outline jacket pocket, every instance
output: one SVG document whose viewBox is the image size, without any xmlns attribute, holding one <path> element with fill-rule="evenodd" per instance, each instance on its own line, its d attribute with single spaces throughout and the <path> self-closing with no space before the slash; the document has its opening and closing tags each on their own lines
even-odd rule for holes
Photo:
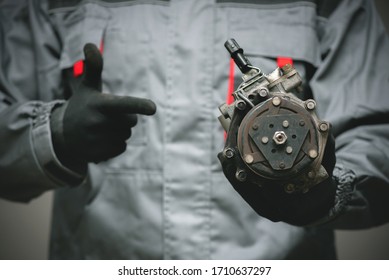
<svg viewBox="0 0 389 280">
<path fill-rule="evenodd" d="M 316 5 L 312 3 L 302 2 L 296 2 L 298 3 L 270 4 L 263 5 L 259 4 L 251 4 L 229 5 L 223 6 L 224 12 L 228 23 L 229 37 L 235 38 L 238 43 L 244 50 L 252 65 L 258 67 L 266 74 L 272 72 L 277 66 L 276 61 L 278 57 L 287 57 L 292 58 L 295 67 L 302 77 L 304 83 L 307 75 L 307 66 L 311 68 L 318 66 L 321 60 L 319 39 L 317 33 L 317 26 L 318 18 L 316 12 Z M 239 78 L 236 84 L 237 86 L 241 81 L 241 73 L 237 70 Z"/>
<path fill-rule="evenodd" d="M 256 57 L 275 58 L 280 56 L 289 57 L 296 61 L 306 61 L 316 66 L 320 61 L 320 55 L 319 44 L 316 29 L 317 16 L 316 15 L 316 6 L 311 3 L 300 2 L 295 4 L 261 5 L 251 5 L 250 8 L 241 5 L 241 7 L 225 7 L 226 10 L 231 37 L 234 37 L 244 50 L 247 55 L 256 58 Z"/>
<path fill-rule="evenodd" d="M 103 41 L 104 32 L 107 26 L 110 15 L 106 8 L 92 3 L 85 4 L 76 6 L 76 8 L 66 12 L 57 12 L 52 15 L 57 23 L 59 33 L 63 42 L 63 46 L 60 61 L 60 65 L 61 69 L 65 69 L 72 68 L 77 61 L 84 59 L 83 48 L 86 43 L 92 43 L 99 47 Z"/>
</svg>

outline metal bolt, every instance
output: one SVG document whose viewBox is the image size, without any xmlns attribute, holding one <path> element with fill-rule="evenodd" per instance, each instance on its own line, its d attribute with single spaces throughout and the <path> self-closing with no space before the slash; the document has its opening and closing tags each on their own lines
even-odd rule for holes
<svg viewBox="0 0 389 280">
<path fill-rule="evenodd" d="M 313 149 L 309 150 L 308 154 L 310 158 L 315 159 L 318 155 L 317 151 Z"/>
<path fill-rule="evenodd" d="M 254 159 L 252 155 L 250 154 L 248 154 L 244 156 L 244 159 L 247 164 L 250 164 L 254 162 Z"/>
<path fill-rule="evenodd" d="M 235 105 L 237 109 L 238 108 L 239 110 L 243 110 L 241 111 L 245 110 L 246 106 L 246 103 L 242 100 L 238 100 Z"/>
<path fill-rule="evenodd" d="M 289 122 L 286 120 L 284 120 L 282 124 L 283 127 L 285 128 L 289 127 Z"/>
<path fill-rule="evenodd" d="M 323 122 L 319 125 L 319 127 L 320 131 L 324 132 L 328 130 L 328 128 L 329 128 L 327 123 Z"/>
<path fill-rule="evenodd" d="M 279 168 L 284 169 L 286 167 L 284 162 L 280 162 L 279 167 Z"/>
<path fill-rule="evenodd" d="M 246 181 L 247 177 L 247 173 L 243 170 L 237 170 L 236 174 L 235 175 L 236 179 L 241 182 L 242 182 Z"/>
<path fill-rule="evenodd" d="M 289 184 L 284 187 L 285 192 L 289 193 L 293 193 L 295 191 L 295 187 L 294 184 Z"/>
<path fill-rule="evenodd" d="M 272 104 L 275 106 L 279 106 L 281 102 L 281 99 L 280 98 L 276 96 L 276 98 L 275 96 L 272 100 Z"/>
<path fill-rule="evenodd" d="M 228 148 L 223 151 L 225 157 L 229 159 L 233 158 L 235 155 L 235 153 L 233 149 L 232 148 Z"/>
<path fill-rule="evenodd" d="M 269 92 L 267 88 L 261 88 L 259 91 L 259 95 L 262 97 L 266 97 L 267 96 Z"/>
<path fill-rule="evenodd" d="M 266 136 L 264 136 L 264 138 L 263 136 L 261 140 L 263 144 L 267 144 L 269 140 L 270 139 Z"/>
<path fill-rule="evenodd" d="M 286 152 L 287 154 L 291 154 L 293 152 L 293 148 L 291 146 L 287 146 L 286 148 Z"/>
<path fill-rule="evenodd" d="M 305 125 L 305 121 L 304 120 L 300 120 L 299 123 L 300 126 L 304 126 Z"/>
<path fill-rule="evenodd" d="M 307 178 L 314 179 L 316 174 L 315 173 L 314 171 L 309 171 L 311 172 L 308 172 L 307 176 L 309 177 Z"/>
<path fill-rule="evenodd" d="M 305 104 L 307 109 L 312 110 L 316 107 L 316 102 L 314 100 L 310 99 L 311 100 L 307 100 Z"/>
<path fill-rule="evenodd" d="M 257 130 L 259 128 L 257 124 L 253 124 L 252 128 L 253 130 Z"/>
<path fill-rule="evenodd" d="M 281 145 L 285 143 L 287 140 L 287 136 L 284 131 L 277 131 L 274 133 L 273 140 L 277 145 Z"/>
</svg>

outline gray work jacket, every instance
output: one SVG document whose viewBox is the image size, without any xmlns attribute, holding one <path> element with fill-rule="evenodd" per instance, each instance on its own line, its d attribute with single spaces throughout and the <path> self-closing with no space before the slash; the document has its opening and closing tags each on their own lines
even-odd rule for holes
<svg viewBox="0 0 389 280">
<path fill-rule="evenodd" d="M 340 216 L 329 224 L 333 228 L 361 228 L 381 224 L 388 220 L 389 129 L 388 120 L 389 108 L 388 39 L 371 2 L 362 0 L 326 1 L 231 1 L 198 0 L 144 1 L 3 1 L 0 6 L 0 195 L 4 198 L 25 202 L 50 189 L 56 189 L 52 226 L 51 257 L 69 259 L 223 259 L 334 258 L 333 231 L 320 227 L 300 228 L 280 222 L 274 223 L 257 215 L 232 188 L 224 177 L 216 156 L 223 146 L 223 131 L 217 120 L 218 106 L 225 101 L 228 84 L 229 57 L 222 44 L 229 38 L 235 38 L 244 49 L 253 64 L 267 73 L 275 69 L 277 57 L 291 57 L 318 105 L 319 117 L 333 123 L 337 146 L 337 164 L 342 168 L 353 170 L 356 176 L 352 198 Z M 87 41 L 104 47 L 103 91 L 108 93 L 151 98 L 157 103 L 158 111 L 154 117 L 141 117 L 123 154 L 104 163 L 90 164 L 87 178 L 61 165 L 53 152 L 49 123 L 50 112 L 54 106 L 60 106 L 75 81 L 68 73 L 75 63 L 83 58 L 82 49 Z M 239 71 L 235 71 L 236 85 L 241 77 Z"/>
</svg>

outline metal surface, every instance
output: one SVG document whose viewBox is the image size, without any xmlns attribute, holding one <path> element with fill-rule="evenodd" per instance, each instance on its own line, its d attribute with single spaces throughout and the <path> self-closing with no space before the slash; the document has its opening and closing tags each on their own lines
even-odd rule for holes
<svg viewBox="0 0 389 280">
<path fill-rule="evenodd" d="M 235 51 L 231 57 L 236 57 L 236 50 L 239 49 L 239 57 L 236 63 L 244 64 L 243 81 L 233 94 L 235 101 L 230 105 L 222 104 L 219 108 L 222 113 L 219 119 L 228 133 L 224 151 L 225 157 L 229 160 L 234 160 L 236 167 L 235 178 L 241 182 L 248 181 L 260 186 L 264 182 L 271 182 L 275 185 L 282 186 L 286 193 L 305 192 L 329 176 L 321 164 L 328 135 L 329 126 L 327 122 L 318 119 L 315 112 L 316 102 L 311 99 L 303 101 L 296 97 L 295 93 L 300 92 L 301 78 L 296 70 L 288 64 L 281 68 L 277 68 L 268 75 L 263 74 L 260 69 L 252 66 L 244 56 L 243 50 L 234 40 L 230 40 L 225 43 L 233 42 L 238 48 L 227 48 Z"/>
</svg>

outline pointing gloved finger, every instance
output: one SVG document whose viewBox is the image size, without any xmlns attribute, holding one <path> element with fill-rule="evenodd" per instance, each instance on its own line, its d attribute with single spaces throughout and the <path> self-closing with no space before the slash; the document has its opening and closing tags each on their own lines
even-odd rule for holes
<svg viewBox="0 0 389 280">
<path fill-rule="evenodd" d="M 135 127 L 138 121 L 138 116 L 135 114 L 120 114 L 118 115 L 113 116 L 112 120 L 115 122 L 114 127 L 120 128 L 129 127 Z"/>
<path fill-rule="evenodd" d="M 130 114 L 134 114 L 153 115 L 156 111 L 156 106 L 154 102 L 148 99 L 139 98 L 135 97 L 125 96 L 105 95 L 104 100 L 97 105 L 99 110 L 103 113 L 108 114 L 114 113 L 121 114 L 119 113 Z"/>
<path fill-rule="evenodd" d="M 93 43 L 89 43 L 84 46 L 85 66 L 85 75 L 83 79 L 83 82 L 85 85 L 95 89 L 96 90 L 101 91 L 102 85 L 101 75 L 103 67 L 103 60 L 100 52 L 98 48 Z"/>
<path fill-rule="evenodd" d="M 104 137 L 115 138 L 117 137 L 124 140 L 129 138 L 131 135 L 131 128 L 136 126 L 138 119 L 138 115 L 134 114 L 115 114 L 105 115 L 101 114 L 102 118 L 94 118 L 96 120 L 88 122 L 92 124 L 85 128 L 87 132 L 87 137 L 92 139 L 90 140 L 97 139 Z M 94 119 L 93 118 L 89 117 L 90 119 Z"/>
</svg>

